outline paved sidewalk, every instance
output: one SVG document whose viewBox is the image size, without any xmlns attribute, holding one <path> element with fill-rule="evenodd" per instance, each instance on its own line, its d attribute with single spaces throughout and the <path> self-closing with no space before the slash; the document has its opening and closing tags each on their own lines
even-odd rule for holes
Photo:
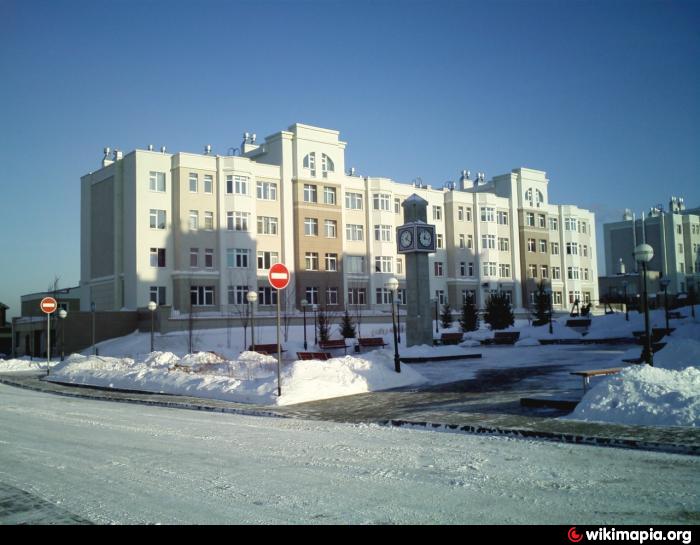
<svg viewBox="0 0 700 545">
<path fill-rule="evenodd" d="M 28 492 L 4 483 L 0 483 L 0 525 L 88 525 L 92 522 L 71 513 L 52 503 L 46 501 Z"/>
<path fill-rule="evenodd" d="M 355 423 L 374 423 L 401 426 L 418 426 L 433 429 L 457 430 L 470 433 L 497 434 L 538 438 L 557 441 L 700 455 L 700 430 L 693 428 L 672 428 L 629 426 L 562 420 L 557 418 L 567 413 L 561 410 L 525 408 L 520 405 L 520 397 L 551 395 L 580 398 L 581 390 L 557 390 L 550 387 L 557 382 L 549 379 L 548 375 L 566 373 L 566 367 L 548 366 L 535 366 L 506 369 L 485 369 L 478 372 L 475 378 L 446 384 L 368 393 L 279 407 L 263 406 L 180 396 L 133 392 L 121 392 L 88 387 L 57 384 L 40 380 L 44 377 L 35 373 L 0 375 L 0 382 L 39 391 L 75 397 L 239 414 L 270 416 Z"/>
</svg>

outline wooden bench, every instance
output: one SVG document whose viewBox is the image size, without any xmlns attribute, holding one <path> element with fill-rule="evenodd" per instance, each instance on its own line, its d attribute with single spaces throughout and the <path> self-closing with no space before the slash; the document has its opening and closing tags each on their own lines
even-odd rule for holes
<svg viewBox="0 0 700 545">
<path fill-rule="evenodd" d="M 445 345 L 458 344 L 462 341 L 463 335 L 462 331 L 457 333 L 443 333 L 439 339 L 434 339 L 433 344 L 435 345 L 440 344 Z"/>
<path fill-rule="evenodd" d="M 504 344 L 512 345 L 516 343 L 519 339 L 520 332 L 501 332 L 497 331 L 492 339 L 487 339 L 481 342 L 484 344 L 493 344 L 506 345 Z"/>
<path fill-rule="evenodd" d="M 374 337 L 370 338 L 358 338 L 358 346 L 361 348 L 365 348 L 382 347 L 387 346 L 382 337 Z"/>
<path fill-rule="evenodd" d="M 347 354 L 347 350 L 348 346 L 345 342 L 345 339 L 335 339 L 337 340 L 319 341 L 319 347 L 325 350 L 336 349 L 340 349 L 340 348 L 344 349 L 346 356 Z"/>
<path fill-rule="evenodd" d="M 297 352 L 297 355 L 300 360 L 319 360 L 324 361 L 329 359 L 333 356 L 328 352 Z"/>
<path fill-rule="evenodd" d="M 620 372 L 623 368 L 609 368 L 607 369 L 590 370 L 582 371 L 578 371 L 572 372 L 569 374 L 580 376 L 583 378 L 583 385 L 584 393 L 586 392 L 589 386 L 589 381 L 590 377 L 595 376 L 607 375 L 616 374 Z"/>
<path fill-rule="evenodd" d="M 256 344 L 254 345 L 250 345 L 247 350 L 255 352 L 265 355 L 273 355 L 277 353 L 277 344 Z M 287 351 L 280 346 L 282 353 Z"/>
</svg>

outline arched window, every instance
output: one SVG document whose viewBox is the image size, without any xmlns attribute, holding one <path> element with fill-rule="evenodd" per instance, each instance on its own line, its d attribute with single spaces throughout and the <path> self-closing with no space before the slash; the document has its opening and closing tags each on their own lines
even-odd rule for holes
<svg viewBox="0 0 700 545">
<path fill-rule="evenodd" d="M 544 200 L 542 192 L 538 190 L 536 190 L 536 199 L 537 207 L 540 207 L 544 202 Z"/>
<path fill-rule="evenodd" d="M 326 154 L 322 154 L 322 174 L 324 178 L 328 176 L 328 172 L 334 172 L 334 164 L 332 160 Z"/>
<path fill-rule="evenodd" d="M 310 169 L 310 174 L 315 177 L 316 175 L 315 156 L 315 152 L 311 152 L 304 157 L 303 163 L 303 167 Z"/>
<path fill-rule="evenodd" d="M 533 204 L 533 193 L 532 188 L 530 188 L 526 191 L 525 196 L 525 201 L 527 201 L 530 205 L 531 207 Z"/>
</svg>

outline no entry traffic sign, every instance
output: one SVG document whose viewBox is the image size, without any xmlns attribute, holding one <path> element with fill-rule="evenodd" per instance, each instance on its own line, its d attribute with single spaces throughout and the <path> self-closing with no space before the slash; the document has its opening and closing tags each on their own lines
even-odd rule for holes
<svg viewBox="0 0 700 545">
<path fill-rule="evenodd" d="M 40 308 L 45 314 L 50 314 L 56 311 L 57 307 L 57 301 L 52 297 L 46 297 L 41 300 L 40 304 Z"/>
<path fill-rule="evenodd" d="M 290 275 L 289 271 L 285 265 L 281 263 L 277 263 L 270 268 L 268 274 L 268 280 L 271 286 L 276 289 L 279 290 L 285 289 L 289 283 L 290 279 Z"/>
</svg>

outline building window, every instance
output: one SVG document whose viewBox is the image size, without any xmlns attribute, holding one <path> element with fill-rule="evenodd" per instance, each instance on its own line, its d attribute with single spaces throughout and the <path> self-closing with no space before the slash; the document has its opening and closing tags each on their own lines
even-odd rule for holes
<svg viewBox="0 0 700 545">
<path fill-rule="evenodd" d="M 494 235 L 482 235 L 482 249 L 495 249 L 496 247 L 496 236 Z"/>
<path fill-rule="evenodd" d="M 499 274 L 501 278 L 508 278 L 511 276 L 510 271 L 510 264 L 499 264 Z"/>
<path fill-rule="evenodd" d="M 537 265 L 533 264 L 529 264 L 528 267 L 528 277 L 533 278 L 537 278 Z"/>
<path fill-rule="evenodd" d="M 190 173 L 189 176 L 189 191 L 192 192 L 196 193 L 198 190 L 198 174 L 194 173 Z"/>
<path fill-rule="evenodd" d="M 481 207 L 481 221 L 484 222 L 493 222 L 495 217 L 495 208 L 491 207 Z"/>
<path fill-rule="evenodd" d="M 568 279 L 577 280 L 579 279 L 579 267 L 567 267 L 567 277 Z"/>
<path fill-rule="evenodd" d="M 526 213 L 526 225 L 530 227 L 534 227 L 535 225 L 535 217 L 534 213 L 530 212 Z"/>
<path fill-rule="evenodd" d="M 258 303 L 260 305 L 277 305 L 277 290 L 273 288 L 269 287 L 260 287 L 258 290 L 258 296 L 259 294 Z"/>
<path fill-rule="evenodd" d="M 359 224 L 346 224 L 346 239 L 350 241 L 361 241 L 364 239 L 363 232 L 363 225 Z"/>
<path fill-rule="evenodd" d="M 337 270 L 337 254 L 333 253 L 325 253 L 325 271 L 336 272 Z"/>
<path fill-rule="evenodd" d="M 390 196 L 387 194 L 380 194 L 378 193 L 373 195 L 373 205 L 375 210 L 383 210 L 390 211 Z"/>
<path fill-rule="evenodd" d="M 399 198 L 394 198 L 394 213 L 396 214 L 400 214 L 401 208 L 401 202 Z"/>
<path fill-rule="evenodd" d="M 458 219 L 459 221 L 463 221 L 464 219 L 464 208 L 461 206 L 459 206 L 458 209 Z"/>
<path fill-rule="evenodd" d="M 204 214 L 204 229 L 207 230 L 213 230 L 214 228 L 214 223 L 213 212 L 205 211 Z"/>
<path fill-rule="evenodd" d="M 504 211 L 498 211 L 497 214 L 497 223 L 503 225 L 508 225 L 508 212 Z"/>
<path fill-rule="evenodd" d="M 150 248 L 150 266 L 159 268 L 166 267 L 166 248 Z"/>
<path fill-rule="evenodd" d="M 259 216 L 257 219 L 257 234 L 273 235 L 277 235 L 278 231 L 278 217 L 273 217 Z"/>
<path fill-rule="evenodd" d="M 326 154 L 322 154 L 322 177 L 327 178 L 329 172 L 334 172 L 334 164 L 332 160 Z"/>
<path fill-rule="evenodd" d="M 167 304 L 166 301 L 166 287 L 162 286 L 151 286 L 149 292 L 150 298 L 149 296 L 149 300 L 154 302 L 159 306 Z"/>
<path fill-rule="evenodd" d="M 325 220 L 324 222 L 325 232 L 325 236 L 328 238 L 337 238 L 337 222 L 334 220 Z"/>
<path fill-rule="evenodd" d="M 441 234 L 436 234 L 436 248 L 438 249 L 442 249 L 444 246 L 444 236 Z"/>
<path fill-rule="evenodd" d="M 555 280 L 560 280 L 561 278 L 561 271 L 560 267 L 552 267 L 552 279 Z"/>
<path fill-rule="evenodd" d="M 556 218 L 550 217 L 549 220 L 549 229 L 554 231 L 558 230 L 558 219 Z"/>
<path fill-rule="evenodd" d="M 248 305 L 246 296 L 249 290 L 249 286 L 245 285 L 240 285 L 236 286 L 228 285 L 228 304 L 233 305 Z"/>
<path fill-rule="evenodd" d="M 552 242 L 551 245 L 551 251 L 552 255 L 559 255 L 559 243 L 555 242 Z"/>
<path fill-rule="evenodd" d="M 363 206 L 362 194 L 358 193 L 346 193 L 345 198 L 345 202 L 346 208 L 350 209 L 361 210 Z"/>
<path fill-rule="evenodd" d="M 151 171 L 149 174 L 149 188 L 151 191 L 164 192 L 166 191 L 165 173 L 161 172 Z"/>
<path fill-rule="evenodd" d="M 198 229 L 198 211 L 196 210 L 190 210 L 189 215 L 189 229 L 193 231 Z"/>
<path fill-rule="evenodd" d="M 331 205 L 336 205 L 336 189 L 332 187 L 324 187 L 324 204 Z"/>
<path fill-rule="evenodd" d="M 267 270 L 273 265 L 279 262 L 279 253 L 270 251 L 257 251 L 257 269 L 262 270 Z"/>
<path fill-rule="evenodd" d="M 305 252 L 305 260 L 306 270 L 310 270 L 314 271 L 318 270 L 319 266 L 319 260 L 318 253 L 314 252 Z"/>
<path fill-rule="evenodd" d="M 376 304 L 391 304 L 391 293 L 389 289 L 383 288 L 376 288 Z"/>
<path fill-rule="evenodd" d="M 483 276 L 488 276 L 495 277 L 497 274 L 497 264 L 494 262 L 484 262 L 483 265 Z"/>
<path fill-rule="evenodd" d="M 318 236 L 318 220 L 315 218 L 305 218 L 304 223 L 304 230 L 305 236 Z"/>
<path fill-rule="evenodd" d="M 348 273 L 365 273 L 365 256 L 346 256 L 344 259 L 345 267 L 345 271 Z"/>
<path fill-rule="evenodd" d="M 578 255 L 578 243 L 574 242 L 567 242 L 566 245 L 566 251 L 567 255 Z"/>
<path fill-rule="evenodd" d="M 547 251 L 547 241 L 544 239 L 540 239 L 539 242 L 539 251 L 542 253 L 546 253 Z"/>
<path fill-rule="evenodd" d="M 227 251 L 227 266 L 230 268 L 249 268 L 249 263 L 250 249 L 239 249 L 241 248 L 232 249 L 228 248 Z"/>
<path fill-rule="evenodd" d="M 149 219 L 150 221 L 150 229 L 160 229 L 162 230 L 166 228 L 166 211 L 157 209 L 150 209 Z"/>
<path fill-rule="evenodd" d="M 441 262 L 436 261 L 435 263 L 434 261 L 434 276 L 439 277 L 443 276 L 443 263 Z"/>
<path fill-rule="evenodd" d="M 548 266 L 546 265 L 541 265 L 540 270 L 542 279 L 543 278 L 548 278 L 549 276 L 548 270 Z"/>
<path fill-rule="evenodd" d="M 442 207 L 440 206 L 434 206 L 432 207 L 433 215 L 433 220 L 442 220 Z"/>
<path fill-rule="evenodd" d="M 469 234 L 468 236 L 467 234 L 467 248 L 469 249 L 473 249 L 473 235 Z"/>
<path fill-rule="evenodd" d="M 326 304 L 330 306 L 334 306 L 338 305 L 338 287 L 333 287 L 331 288 L 327 288 L 326 293 Z"/>
<path fill-rule="evenodd" d="M 213 192 L 213 176 L 211 175 L 204 175 L 204 193 L 212 194 Z"/>
<path fill-rule="evenodd" d="M 205 268 L 207 268 L 212 269 L 214 265 L 214 250 L 212 249 L 205 249 Z"/>
<path fill-rule="evenodd" d="M 315 152 L 311 152 L 304 157 L 303 163 L 303 167 L 309 170 L 312 177 L 316 176 L 315 156 Z"/>
<path fill-rule="evenodd" d="M 246 212 L 239 212 L 227 212 L 227 229 L 233 231 L 248 231 L 248 221 L 250 213 Z"/>
<path fill-rule="evenodd" d="M 466 238 L 464 234 L 460 234 L 459 237 L 459 247 L 460 249 L 464 249 L 466 246 Z"/>
<path fill-rule="evenodd" d="M 568 231 L 577 231 L 577 222 L 575 218 L 567 217 L 565 219 L 564 217 L 564 222 L 565 230 Z"/>
<path fill-rule="evenodd" d="M 562 303 L 562 292 L 558 291 L 554 292 L 553 293 L 553 304 L 557 305 L 561 305 Z"/>
<path fill-rule="evenodd" d="M 509 239 L 507 238 L 499 237 L 498 242 L 500 251 L 509 251 Z"/>
<path fill-rule="evenodd" d="M 583 245 L 583 253 L 583 257 L 588 257 L 588 247 L 587 245 Z"/>
<path fill-rule="evenodd" d="M 391 226 L 387 225 L 374 225 L 375 239 L 377 241 L 391 241 Z"/>
<path fill-rule="evenodd" d="M 304 184 L 303 192 L 304 202 L 315 203 L 317 202 L 317 186 L 309 184 Z"/>
<path fill-rule="evenodd" d="M 444 292 L 444 290 L 436 290 L 435 294 L 439 305 L 441 305 L 441 306 L 446 304 L 446 300 Z"/>
<path fill-rule="evenodd" d="M 396 273 L 401 275 L 402 273 L 403 275 L 403 263 L 402 259 L 397 257 L 396 260 Z"/>
<path fill-rule="evenodd" d="M 546 216 L 542 214 L 538 214 L 538 227 L 544 229 L 546 228 Z"/>
<path fill-rule="evenodd" d="M 527 246 L 528 252 L 532 252 L 532 253 L 536 252 L 536 240 L 528 237 L 527 242 Z"/>
<path fill-rule="evenodd" d="M 376 256 L 375 259 L 375 272 L 390 273 L 392 272 L 392 263 L 393 259 L 389 256 Z"/>
<path fill-rule="evenodd" d="M 465 210 L 466 214 L 466 221 L 472 221 L 472 214 L 471 207 L 467 207 Z"/>
<path fill-rule="evenodd" d="M 310 305 L 318 304 L 318 287 L 306 287 L 305 292 L 305 297 Z"/>
<path fill-rule="evenodd" d="M 264 200 L 270 200 L 274 201 L 277 200 L 277 184 L 272 182 L 268 182 L 258 181 L 256 185 L 256 193 L 257 199 Z"/>
<path fill-rule="evenodd" d="M 215 304 L 214 291 L 214 286 L 192 286 L 190 289 L 191 300 L 191 304 L 195 306 L 210 306 Z"/>
<path fill-rule="evenodd" d="M 198 248 L 190 248 L 190 267 L 198 267 Z"/>
<path fill-rule="evenodd" d="M 353 305 L 366 305 L 366 288 L 349 288 L 347 294 L 348 292 L 348 304 Z"/>
</svg>

